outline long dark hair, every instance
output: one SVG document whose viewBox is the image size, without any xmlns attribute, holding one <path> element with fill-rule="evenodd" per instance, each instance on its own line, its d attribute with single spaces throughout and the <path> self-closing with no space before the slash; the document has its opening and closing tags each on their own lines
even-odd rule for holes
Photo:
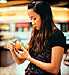
<svg viewBox="0 0 69 75">
<path fill-rule="evenodd" d="M 32 50 L 38 53 L 41 53 L 44 47 L 44 46 L 46 43 L 48 39 L 51 35 L 54 29 L 55 28 L 56 28 L 53 22 L 52 18 L 52 14 L 51 9 L 49 3 L 41 1 L 39 2 L 33 2 L 28 5 L 28 9 L 32 9 L 39 15 L 40 15 L 42 22 L 42 23 L 41 27 L 39 31 L 35 29 L 33 30 L 30 42 L 29 43 L 30 47 L 31 45 Z"/>
</svg>

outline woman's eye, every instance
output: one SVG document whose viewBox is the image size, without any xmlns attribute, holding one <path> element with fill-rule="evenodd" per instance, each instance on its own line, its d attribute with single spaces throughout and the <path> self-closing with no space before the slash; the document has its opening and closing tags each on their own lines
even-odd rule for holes
<svg viewBox="0 0 69 75">
<path fill-rule="evenodd" d="M 36 18 L 33 19 L 36 20 Z"/>
</svg>

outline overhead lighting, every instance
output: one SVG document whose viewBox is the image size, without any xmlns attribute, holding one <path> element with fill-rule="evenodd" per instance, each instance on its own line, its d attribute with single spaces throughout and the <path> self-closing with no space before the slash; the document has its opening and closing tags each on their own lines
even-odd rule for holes
<svg viewBox="0 0 69 75">
<path fill-rule="evenodd" d="M 0 3 L 7 3 L 7 0 L 0 0 Z"/>
</svg>

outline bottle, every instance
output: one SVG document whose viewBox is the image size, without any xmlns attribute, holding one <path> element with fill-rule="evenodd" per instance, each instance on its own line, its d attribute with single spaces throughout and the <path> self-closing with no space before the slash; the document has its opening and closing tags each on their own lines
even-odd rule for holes
<svg viewBox="0 0 69 75">
<path fill-rule="evenodd" d="M 17 52 L 20 48 L 21 50 L 21 42 L 20 41 L 16 39 L 17 40 L 13 40 L 9 42 L 12 46 L 13 44 L 13 46 Z"/>
</svg>

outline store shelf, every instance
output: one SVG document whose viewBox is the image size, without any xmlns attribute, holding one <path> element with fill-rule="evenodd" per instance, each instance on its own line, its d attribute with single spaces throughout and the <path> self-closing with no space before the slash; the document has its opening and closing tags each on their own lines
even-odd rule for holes
<svg viewBox="0 0 69 75">
<path fill-rule="evenodd" d="M 14 1 L 9 1 L 6 3 L 0 3 L 0 8 L 13 6 L 20 5 L 21 5 L 31 2 L 26 0 L 21 1 L 23 0 L 17 1 L 18 0 Z"/>
<path fill-rule="evenodd" d="M 69 44 L 69 32 L 63 32 L 65 37 L 66 37 L 66 44 Z"/>
<path fill-rule="evenodd" d="M 29 32 L 1 32 L 0 36 L 1 35 L 2 35 L 6 38 L 2 38 L 3 41 L 0 41 L 0 46 L 5 46 L 8 42 L 16 39 L 24 43 L 28 43 L 30 39 L 31 35 L 31 34 L 30 30 Z"/>
</svg>

